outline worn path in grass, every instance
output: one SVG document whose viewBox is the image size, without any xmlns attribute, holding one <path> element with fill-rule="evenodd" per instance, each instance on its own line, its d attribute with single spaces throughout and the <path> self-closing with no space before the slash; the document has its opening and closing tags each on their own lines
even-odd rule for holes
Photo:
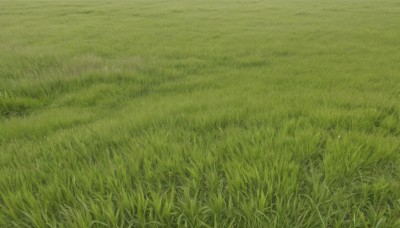
<svg viewBox="0 0 400 228">
<path fill-rule="evenodd" d="M 400 3 L 395 0 L 356 0 L 322 1 L 312 0 L 224 1 L 195 0 L 143 1 L 49 1 L 1 0 L 0 5 L 0 227 L 57 227 L 146 226 L 287 227 L 400 227 L 400 103 Z"/>
</svg>

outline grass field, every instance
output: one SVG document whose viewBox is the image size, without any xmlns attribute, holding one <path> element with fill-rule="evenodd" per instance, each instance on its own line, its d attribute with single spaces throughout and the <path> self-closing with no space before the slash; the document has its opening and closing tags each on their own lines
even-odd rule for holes
<svg viewBox="0 0 400 228">
<path fill-rule="evenodd" d="M 110 1 L 0 0 L 0 227 L 304 227 L 400 227 L 400 3 L 396 0 L 266 0 L 262 1 L 230 0 L 154 0 Z"/>
</svg>

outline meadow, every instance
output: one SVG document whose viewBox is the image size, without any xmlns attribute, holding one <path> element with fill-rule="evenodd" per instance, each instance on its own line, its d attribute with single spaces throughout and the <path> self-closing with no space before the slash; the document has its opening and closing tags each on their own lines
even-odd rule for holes
<svg viewBox="0 0 400 228">
<path fill-rule="evenodd" d="M 132 0 L 64 0 L 0 0 L 0 227 L 400 227 L 400 2 L 396 0 Z"/>
</svg>

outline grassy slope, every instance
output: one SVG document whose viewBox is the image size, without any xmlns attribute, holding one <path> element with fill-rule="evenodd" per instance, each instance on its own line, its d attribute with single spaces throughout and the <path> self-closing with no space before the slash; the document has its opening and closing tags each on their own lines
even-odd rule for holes
<svg viewBox="0 0 400 228">
<path fill-rule="evenodd" d="M 323 1 L 312 0 L 224 1 L 180 1 L 176 0 L 160 1 L 3 1 L 0 7 L 0 226 L 64 226 L 68 227 L 103 226 L 157 226 L 161 224 L 169 226 L 270 226 L 286 227 L 323 226 L 357 227 L 362 226 L 400 226 L 400 103 L 400 45 L 400 4 L 395 0 L 355 0 Z"/>
</svg>

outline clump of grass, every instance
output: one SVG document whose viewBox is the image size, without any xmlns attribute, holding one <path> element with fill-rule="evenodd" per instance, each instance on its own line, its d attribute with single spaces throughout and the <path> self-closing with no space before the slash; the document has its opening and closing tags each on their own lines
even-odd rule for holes
<svg viewBox="0 0 400 228">
<path fill-rule="evenodd" d="M 35 99 L 24 97 L 14 97 L 11 95 L 5 92 L 6 93 L 0 95 L 0 116 L 3 118 L 7 118 L 19 116 L 26 116 L 30 114 L 35 108 L 39 108 L 41 106 L 40 101 L 39 101 Z"/>
</svg>

